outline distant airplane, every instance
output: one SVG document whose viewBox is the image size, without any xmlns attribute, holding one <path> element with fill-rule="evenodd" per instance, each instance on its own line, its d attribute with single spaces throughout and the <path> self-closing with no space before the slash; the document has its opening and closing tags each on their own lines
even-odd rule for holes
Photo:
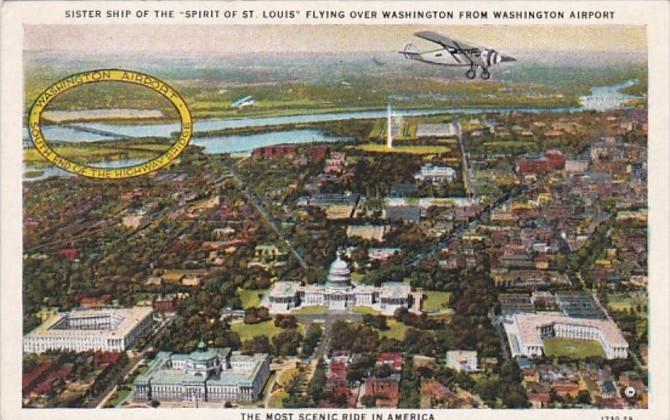
<svg viewBox="0 0 670 420">
<path fill-rule="evenodd" d="M 406 44 L 404 51 L 400 52 L 405 58 L 427 63 L 432 64 L 454 67 L 469 67 L 469 69 L 465 74 L 466 78 L 473 79 L 476 77 L 477 68 L 481 68 L 480 77 L 485 80 L 490 78 L 489 67 L 504 62 L 513 62 L 517 60 L 512 57 L 507 56 L 500 53 L 493 49 L 482 48 L 469 45 L 465 43 L 431 31 L 423 31 L 413 34 L 418 37 L 439 44 L 442 48 L 434 50 L 421 52 L 414 44 Z"/>
<path fill-rule="evenodd" d="M 256 101 L 254 100 L 252 96 L 246 96 L 234 102 L 231 106 L 234 108 L 240 109 L 244 107 L 255 105 Z"/>
</svg>

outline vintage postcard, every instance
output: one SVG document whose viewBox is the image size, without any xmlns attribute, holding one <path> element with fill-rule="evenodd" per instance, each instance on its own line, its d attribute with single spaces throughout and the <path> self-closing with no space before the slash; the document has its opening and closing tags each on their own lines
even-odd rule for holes
<svg viewBox="0 0 670 420">
<path fill-rule="evenodd" d="M 2 4 L 2 236 L 2 419 L 151 418 L 213 418 L 247 420 L 429 420 L 455 418 L 577 418 L 607 420 L 669 419 L 668 408 L 668 180 L 668 3 L 662 2 L 32 2 Z"/>
</svg>

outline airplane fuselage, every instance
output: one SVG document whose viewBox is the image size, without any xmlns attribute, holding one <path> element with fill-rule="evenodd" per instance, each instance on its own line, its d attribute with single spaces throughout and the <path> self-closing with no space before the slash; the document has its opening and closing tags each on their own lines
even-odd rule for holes
<svg viewBox="0 0 670 420">
<path fill-rule="evenodd" d="M 407 44 L 401 53 L 408 59 L 431 64 L 453 67 L 469 67 L 465 74 L 467 78 L 472 79 L 476 78 L 477 70 L 482 69 L 480 74 L 482 79 L 490 79 L 489 67 L 494 66 L 502 62 L 506 62 L 517 61 L 512 57 L 504 55 L 492 49 L 476 47 L 464 42 L 459 41 L 437 33 L 429 31 L 422 31 L 414 34 L 418 37 L 440 45 L 442 48 L 426 51 L 421 51 L 413 44 Z"/>
<path fill-rule="evenodd" d="M 494 50 L 484 50 L 480 53 L 472 54 L 469 59 L 462 54 L 456 51 L 450 51 L 445 48 L 428 51 L 420 52 L 410 58 L 427 63 L 439 65 L 458 67 L 460 66 L 467 67 L 475 66 L 485 68 L 498 64 L 502 61 L 502 57 Z"/>
</svg>

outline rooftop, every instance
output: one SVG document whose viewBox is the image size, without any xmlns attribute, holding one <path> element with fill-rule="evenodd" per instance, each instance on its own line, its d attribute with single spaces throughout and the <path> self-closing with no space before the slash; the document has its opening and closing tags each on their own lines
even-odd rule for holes
<svg viewBox="0 0 670 420">
<path fill-rule="evenodd" d="M 39 326 L 26 335 L 26 337 L 33 336 L 51 337 L 66 336 L 100 336 L 115 335 L 122 337 L 131 331 L 140 322 L 150 315 L 154 310 L 150 307 L 137 306 L 130 308 L 75 309 L 69 312 L 65 312 L 54 314 Z M 103 318 L 110 317 L 110 326 L 97 329 L 88 329 L 68 328 L 66 324 L 73 321 L 82 320 L 88 318 Z"/>
<path fill-rule="evenodd" d="M 576 318 L 557 313 L 529 314 L 515 314 L 513 317 L 517 325 L 518 331 L 522 339 L 526 346 L 543 346 L 543 341 L 540 334 L 540 327 L 555 324 L 581 326 L 596 328 L 600 331 L 604 339 L 614 346 L 628 347 L 628 344 L 617 326 L 614 322 L 609 320 Z"/>
</svg>

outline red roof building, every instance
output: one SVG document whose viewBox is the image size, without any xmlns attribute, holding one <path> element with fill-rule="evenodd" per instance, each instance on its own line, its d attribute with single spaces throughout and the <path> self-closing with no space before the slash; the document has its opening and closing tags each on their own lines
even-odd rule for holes
<svg viewBox="0 0 670 420">
<path fill-rule="evenodd" d="M 116 365 L 120 361 L 122 357 L 122 353 L 118 352 L 95 352 L 94 355 L 95 361 L 97 365 L 106 366 L 112 366 Z"/>
<path fill-rule="evenodd" d="M 547 392 L 540 392 L 542 393 L 529 392 L 527 396 L 529 401 L 534 408 L 547 408 L 551 400 L 551 395 Z"/>
<path fill-rule="evenodd" d="M 553 170 L 559 170 L 564 169 L 566 161 L 566 157 L 560 151 L 556 150 L 550 150 L 544 153 L 544 157 L 549 163 L 549 168 Z"/>
<path fill-rule="evenodd" d="M 395 408 L 398 404 L 399 392 L 399 375 L 395 374 L 385 378 L 377 378 L 375 377 L 366 379 L 364 386 L 363 395 L 374 396 L 377 400 L 377 407 Z"/>
<path fill-rule="evenodd" d="M 41 395 L 49 394 L 52 393 L 53 389 L 54 389 L 55 381 L 51 379 L 48 379 L 38 384 L 33 390 L 34 393 Z"/>
<path fill-rule="evenodd" d="M 179 300 L 175 296 L 170 298 L 156 298 L 153 303 L 153 307 L 155 311 L 162 312 L 174 312 L 176 309 Z"/>
<path fill-rule="evenodd" d="M 382 353 L 377 356 L 377 361 L 376 359 L 378 365 L 389 365 L 397 372 L 401 372 L 403 365 L 403 359 L 401 353 Z"/>
<path fill-rule="evenodd" d="M 106 306 L 111 300 L 112 296 L 108 293 L 97 298 L 91 297 L 84 297 L 79 301 L 79 305 L 83 307 L 90 308 L 98 308 Z"/>
<path fill-rule="evenodd" d="M 327 375 L 327 381 L 329 388 L 346 387 L 347 385 L 347 377 L 348 369 L 344 361 L 334 361 L 330 363 L 329 368 Z"/>
<path fill-rule="evenodd" d="M 39 383 L 45 379 L 52 366 L 50 362 L 44 362 L 39 365 L 34 369 L 27 373 L 23 374 L 22 379 L 22 392 L 24 396 L 32 392 L 38 383 Z"/>
<path fill-rule="evenodd" d="M 527 175 L 531 174 L 538 175 L 543 175 L 555 170 L 562 170 L 565 166 L 566 158 L 559 150 L 551 150 L 546 152 L 542 157 L 533 159 L 524 159 L 517 161 L 515 170 L 520 175 Z"/>
<path fill-rule="evenodd" d="M 319 161 L 323 160 L 327 156 L 328 150 L 329 149 L 325 146 L 315 146 L 307 149 L 307 154 L 310 160 L 313 161 Z"/>
<path fill-rule="evenodd" d="M 252 155 L 255 158 L 264 159 L 268 159 L 279 156 L 285 156 L 292 157 L 296 155 L 298 149 L 296 145 L 286 144 L 281 144 L 279 145 L 269 146 L 258 148 L 253 150 Z"/>
<path fill-rule="evenodd" d="M 63 248 L 65 249 L 61 249 L 58 253 L 59 256 L 69 261 L 72 261 L 78 258 L 79 252 L 76 248 Z"/>
</svg>

